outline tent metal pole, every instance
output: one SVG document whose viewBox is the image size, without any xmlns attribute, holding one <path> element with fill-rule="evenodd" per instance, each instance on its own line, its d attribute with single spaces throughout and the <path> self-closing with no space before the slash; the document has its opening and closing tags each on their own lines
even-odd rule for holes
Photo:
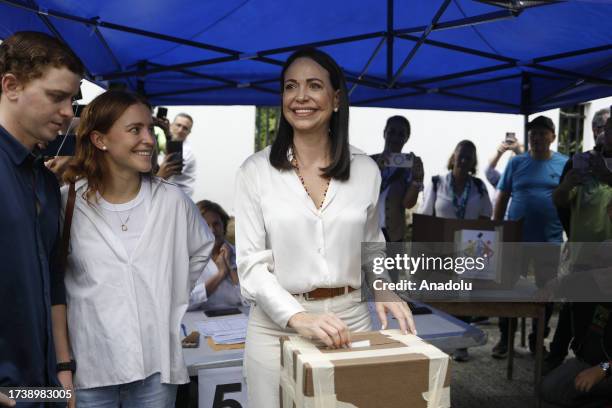
<svg viewBox="0 0 612 408">
<path fill-rule="evenodd" d="M 507 10 L 500 11 L 453 20 L 437 24 L 432 29 L 432 31 L 436 31 L 448 29 L 461 28 L 467 26 L 473 26 L 479 24 L 492 22 L 516 17 L 520 13 Z M 419 27 L 414 27 L 395 30 L 395 35 L 419 33 L 425 31 L 429 26 L 417 26 Z"/>
<path fill-rule="evenodd" d="M 532 88 L 530 74 L 527 72 L 523 72 L 521 80 L 521 100 L 520 113 L 523 114 L 524 122 L 524 136 L 523 134 L 524 142 L 524 146 L 526 153 L 529 149 L 528 132 L 527 127 L 528 121 L 528 117 L 532 110 L 531 101 L 532 97 L 531 92 Z"/>
<path fill-rule="evenodd" d="M 509 75 L 506 75 L 488 79 L 479 80 L 447 86 L 442 87 L 438 88 L 445 91 L 455 89 L 459 89 L 476 85 L 501 81 L 511 79 L 515 79 L 521 77 L 521 74 L 513 74 Z"/>
<path fill-rule="evenodd" d="M 149 31 L 107 22 L 101 21 L 97 18 L 89 19 L 54 10 L 47 9 L 43 10 L 37 7 L 29 6 L 15 0 L 0 0 L 0 2 L 38 14 L 47 15 L 52 17 L 81 23 L 86 25 L 93 26 L 102 27 L 118 31 L 126 32 L 151 38 L 172 42 L 178 44 L 195 47 L 230 55 L 238 55 L 239 52 L 225 48 L 181 38 Z"/>
<path fill-rule="evenodd" d="M 427 78 L 419 80 L 403 83 L 398 84 L 398 88 L 405 88 L 428 83 L 445 81 L 485 73 L 498 71 L 513 68 L 516 66 L 512 63 L 505 63 L 487 67 L 481 68 L 459 72 L 435 77 Z"/>
<path fill-rule="evenodd" d="M 382 48 L 382 47 L 385 42 L 385 38 L 382 38 L 381 40 L 368 60 L 362 71 L 357 77 L 358 80 L 362 80 L 374 60 Z M 354 83 L 350 90 L 349 89 L 348 95 L 350 96 L 358 85 L 358 83 Z"/>
<path fill-rule="evenodd" d="M 460 99 L 480 102 L 498 105 L 503 107 L 510 108 L 516 111 L 520 108 L 520 106 L 512 104 L 505 102 L 488 99 L 469 96 L 454 93 L 441 90 L 436 90 L 436 93 L 438 93 Z M 428 93 L 428 89 L 423 89 L 417 91 L 404 93 L 395 95 L 373 98 L 358 101 L 351 103 L 354 105 L 358 105 L 369 104 L 375 102 L 379 102 L 408 97 L 422 95 Z"/>
<path fill-rule="evenodd" d="M 429 39 L 425 39 L 424 42 L 425 44 L 445 49 L 473 55 L 491 59 L 504 62 L 517 62 L 518 60 L 500 55 L 491 53 L 457 45 L 439 41 Z M 419 37 L 407 34 L 397 35 L 398 38 L 404 39 L 410 41 L 417 42 L 421 39 Z"/>
<path fill-rule="evenodd" d="M 46 15 L 42 14 L 39 13 L 38 16 L 43 23 L 59 41 L 68 46 L 68 47 L 72 49 L 69 45 L 65 40 L 61 34 Z M 91 72 L 83 64 L 87 78 L 92 78 Z M 35 5 L 35 1 L 32 1 L 31 4 Z"/>
<path fill-rule="evenodd" d="M 524 113 L 523 118 L 523 122 L 524 142 L 524 151 L 527 152 L 529 151 L 529 147 L 528 128 L 528 115 Z"/>
<path fill-rule="evenodd" d="M 567 92 L 572 90 L 577 87 L 583 84 L 583 80 L 579 80 L 574 82 L 574 83 L 559 90 L 542 98 L 537 101 L 537 105 L 548 102 L 558 96 L 562 95 Z M 602 72 L 608 71 L 608 70 L 612 69 L 612 63 L 608 63 L 595 71 L 595 74 Z"/>
<path fill-rule="evenodd" d="M 281 54 L 294 51 L 300 48 L 309 47 L 320 47 L 364 40 L 386 36 L 384 32 L 380 31 L 379 32 L 375 32 L 351 36 L 327 40 L 305 43 L 283 47 L 265 50 L 254 53 L 259 57 L 277 54 Z"/>
<path fill-rule="evenodd" d="M 146 95 L 150 98 L 155 97 L 162 97 L 176 95 L 180 95 L 226 89 L 239 88 L 249 88 L 266 93 L 277 95 L 279 94 L 278 90 L 274 90 L 259 86 L 257 84 L 273 82 L 278 82 L 277 78 L 270 80 L 262 80 L 251 83 L 226 83 L 223 85 L 207 87 L 202 87 L 185 89 Z M 347 76 L 347 80 L 351 82 L 355 82 L 361 85 L 380 89 L 385 87 L 377 83 L 373 83 L 366 80 L 354 78 Z"/>
<path fill-rule="evenodd" d="M 578 50 L 556 54 L 535 58 L 533 59 L 532 63 L 539 63 L 546 62 L 559 59 L 567 58 L 584 55 L 586 54 L 607 51 L 612 49 L 612 44 L 608 44 L 602 46 L 594 47 Z"/>
<path fill-rule="evenodd" d="M 114 63 L 117 67 L 121 71 L 122 67 L 119 61 L 108 44 L 106 40 L 100 31 L 98 27 L 95 27 L 95 32 L 96 36 L 102 45 L 108 53 Z"/>
<path fill-rule="evenodd" d="M 373 32 L 370 33 L 314 42 L 299 44 L 278 48 L 265 50 L 257 52 L 256 55 L 261 56 L 265 56 L 290 52 L 302 47 L 320 47 L 370 39 L 378 37 L 383 37 L 387 38 L 388 32 Z M 497 12 L 491 13 L 435 24 L 431 29 L 432 32 L 441 30 L 457 28 L 495 21 L 502 19 L 514 17 L 520 13 L 504 10 Z M 426 31 L 430 26 L 423 26 L 394 30 L 390 33 L 393 37 L 403 34 L 420 33 Z M 392 3 L 392 7 L 394 8 L 393 0 L 387 0 L 387 11 L 389 14 L 389 3 Z M 388 29 L 389 18 L 387 15 L 387 31 Z"/>
<path fill-rule="evenodd" d="M 450 92 L 440 89 L 437 93 L 444 95 L 453 97 L 461 99 L 492 104 L 508 107 L 514 109 L 518 109 L 519 107 L 518 105 L 486 98 L 482 98 Z"/>
<path fill-rule="evenodd" d="M 387 85 L 391 83 L 393 75 L 394 57 L 394 0 L 387 0 L 387 30 L 385 34 L 386 42 L 386 79 Z"/>
<path fill-rule="evenodd" d="M 162 68 L 153 68 L 145 70 L 136 70 L 103 74 L 94 76 L 96 80 L 111 80 L 135 76 L 143 76 L 162 72 L 173 71 L 180 69 L 190 68 L 207 65 L 211 65 L 219 63 L 234 61 L 238 60 L 240 58 L 233 56 L 227 56 L 223 57 L 215 58 L 191 62 L 171 65 L 166 66 Z"/>
<path fill-rule="evenodd" d="M 227 85 L 236 86 L 238 82 L 217 76 L 206 74 L 200 73 L 193 71 L 185 69 L 179 69 L 175 72 L 179 72 L 189 76 L 197 77 L 198 78 L 211 80 L 227 84 Z M 162 64 L 155 63 L 149 62 L 148 64 L 153 67 L 160 68 L 165 68 L 166 66 Z"/>
<path fill-rule="evenodd" d="M 594 83 L 607 86 L 612 86 L 612 80 L 607 79 L 594 76 L 587 74 L 580 73 L 551 67 L 545 66 L 538 64 L 529 64 L 528 66 L 533 68 L 566 76 L 572 79 L 582 80 L 586 82 Z"/>
<path fill-rule="evenodd" d="M 416 91 L 412 92 L 408 92 L 396 95 L 371 98 L 356 101 L 351 103 L 354 105 L 360 105 L 369 104 L 375 102 L 380 102 L 398 98 L 415 96 L 422 95 L 426 93 L 425 91 Z"/>
<path fill-rule="evenodd" d="M 436 13 L 430 24 L 422 34 L 420 38 L 403 61 L 387 87 L 392 88 L 398 80 L 403 72 L 414 57 L 419 49 L 423 44 L 425 40 L 429 35 L 438 22 L 441 17 L 444 13 L 450 3 L 451 0 L 444 0 L 443 4 L 440 7 Z"/>
<path fill-rule="evenodd" d="M 148 99 L 170 96 L 180 95 L 192 93 L 204 92 L 208 92 L 220 90 L 232 89 L 234 87 L 227 85 L 219 85 L 217 86 L 205 87 L 201 87 L 196 89 L 182 90 L 154 93 L 147 95 Z"/>
</svg>

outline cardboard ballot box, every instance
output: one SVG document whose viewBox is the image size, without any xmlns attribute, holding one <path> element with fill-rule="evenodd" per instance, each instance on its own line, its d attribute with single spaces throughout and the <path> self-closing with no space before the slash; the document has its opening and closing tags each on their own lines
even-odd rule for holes
<svg viewBox="0 0 612 408">
<path fill-rule="evenodd" d="M 450 383 L 449 356 L 430 344 L 413 335 L 403 335 L 398 329 L 351 334 L 352 349 L 328 349 L 324 346 L 298 336 L 281 337 L 281 365 L 280 396 L 282 408 L 381 408 L 450 408 Z"/>
</svg>

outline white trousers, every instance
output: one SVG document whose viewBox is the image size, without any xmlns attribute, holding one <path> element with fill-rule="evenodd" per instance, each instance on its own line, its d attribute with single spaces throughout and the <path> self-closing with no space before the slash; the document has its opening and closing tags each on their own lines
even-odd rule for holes
<svg viewBox="0 0 612 408">
<path fill-rule="evenodd" d="M 282 329 L 272 321 L 260 307 L 255 306 L 251 308 L 245 346 L 244 364 L 248 393 L 248 408 L 276 408 L 280 406 L 279 395 L 280 369 L 280 344 L 279 337 L 287 335 L 294 335 L 295 331 L 289 328 Z M 308 313 L 322 313 L 333 312 L 346 323 L 351 332 L 371 330 L 371 320 L 366 302 L 361 302 L 361 291 L 357 290 L 351 293 L 329 299 L 313 301 L 307 301 L 300 297 L 298 299 Z"/>
</svg>

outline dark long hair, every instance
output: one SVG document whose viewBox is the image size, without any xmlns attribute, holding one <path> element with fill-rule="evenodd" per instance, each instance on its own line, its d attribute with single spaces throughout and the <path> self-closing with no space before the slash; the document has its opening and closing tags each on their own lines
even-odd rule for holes
<svg viewBox="0 0 612 408">
<path fill-rule="evenodd" d="M 289 66 L 298 58 L 308 58 L 316 62 L 328 72 L 333 89 L 339 93 L 339 104 L 337 112 L 332 112 L 330 123 L 330 152 L 331 162 L 329 166 L 321 169 L 326 177 L 334 178 L 340 180 L 347 180 L 350 175 L 350 154 L 348 136 L 349 104 L 346 82 L 343 72 L 336 62 L 325 52 L 312 48 L 304 48 L 295 52 L 288 58 L 283 67 L 280 80 L 281 94 L 284 90 L 285 75 Z M 281 107 L 281 115 L 277 137 L 271 147 L 270 162 L 276 169 L 289 171 L 292 167 L 287 157 L 288 152 L 293 144 L 293 129 L 284 116 Z"/>
</svg>

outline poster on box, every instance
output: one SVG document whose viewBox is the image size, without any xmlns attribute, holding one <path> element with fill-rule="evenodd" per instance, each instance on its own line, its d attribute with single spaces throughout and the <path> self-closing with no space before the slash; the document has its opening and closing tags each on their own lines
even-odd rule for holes
<svg viewBox="0 0 612 408">
<path fill-rule="evenodd" d="M 470 258 L 478 261 L 474 262 L 466 263 L 464 269 L 460 274 L 462 278 L 479 279 L 493 281 L 500 283 L 502 276 L 502 247 L 503 227 L 499 226 L 492 230 L 482 230 L 464 229 L 455 231 L 455 245 L 457 257 Z"/>
</svg>

